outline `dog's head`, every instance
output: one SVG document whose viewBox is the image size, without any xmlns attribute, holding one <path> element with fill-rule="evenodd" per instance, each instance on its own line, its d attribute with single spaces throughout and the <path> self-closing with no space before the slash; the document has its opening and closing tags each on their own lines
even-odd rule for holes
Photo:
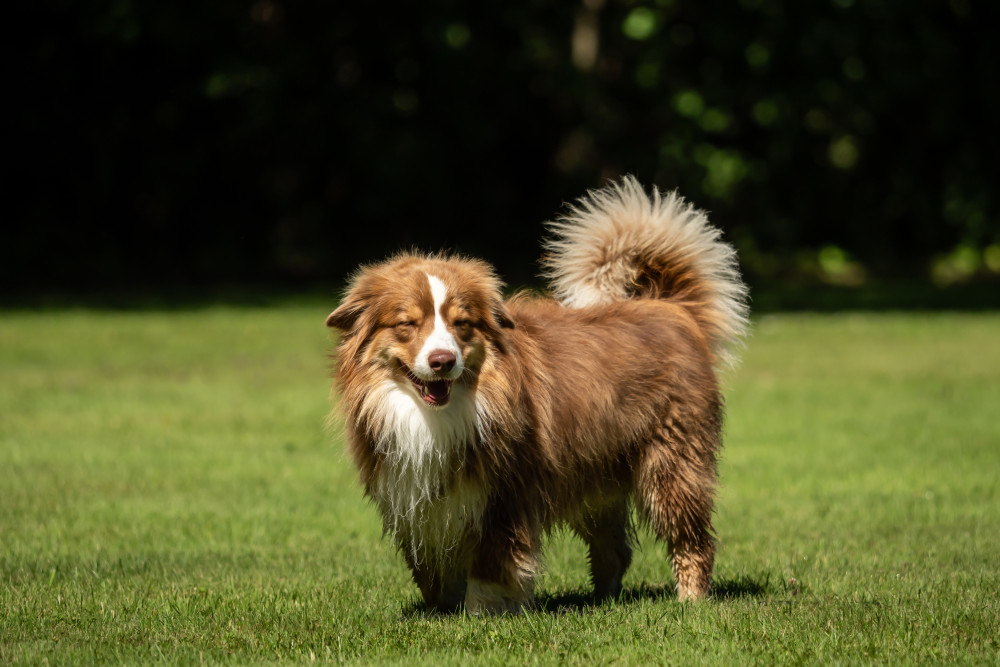
<svg viewBox="0 0 1000 667">
<path fill-rule="evenodd" d="M 377 265 L 362 267 L 354 277 L 339 307 L 328 316 L 325 324 L 343 331 L 338 349 L 338 360 L 343 374 L 345 364 L 371 381 L 387 376 L 415 392 L 427 406 L 442 407 L 449 403 L 453 382 L 471 382 L 478 374 L 490 344 L 501 347 L 502 329 L 514 326 L 502 302 L 499 281 L 489 266 L 478 261 L 452 257 L 433 257 L 402 255 Z"/>
</svg>

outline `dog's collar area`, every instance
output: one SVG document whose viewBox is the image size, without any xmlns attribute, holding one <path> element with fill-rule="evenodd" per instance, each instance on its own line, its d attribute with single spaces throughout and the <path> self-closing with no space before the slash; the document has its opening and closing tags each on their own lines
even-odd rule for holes
<svg viewBox="0 0 1000 667">
<path fill-rule="evenodd" d="M 451 388 L 454 381 L 443 379 L 427 381 L 422 379 L 415 375 L 407 365 L 400 361 L 400 367 L 411 384 L 415 387 L 423 401 L 429 405 L 440 407 L 446 405 L 450 399 Z"/>
</svg>

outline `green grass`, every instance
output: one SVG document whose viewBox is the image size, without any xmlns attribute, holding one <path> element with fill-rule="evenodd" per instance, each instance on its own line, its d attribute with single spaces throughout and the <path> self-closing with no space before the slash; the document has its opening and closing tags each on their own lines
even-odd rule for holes
<svg viewBox="0 0 1000 667">
<path fill-rule="evenodd" d="M 584 548 L 562 532 L 549 539 L 537 613 L 501 618 L 434 617 L 422 611 L 404 565 L 381 535 L 377 515 L 362 499 L 354 471 L 324 423 L 329 400 L 324 304 L 301 303 L 263 307 L 211 307 L 167 312 L 11 311 L 0 314 L 0 664 L 272 663 L 326 661 L 409 663 L 888 663 L 1000 663 L 1000 315 L 983 314 L 769 315 L 757 320 L 740 368 L 728 377 L 728 426 L 716 523 L 721 541 L 713 600 L 695 604 L 677 603 L 662 547 L 645 536 L 620 601 L 599 606 L 588 603 Z"/>
</svg>

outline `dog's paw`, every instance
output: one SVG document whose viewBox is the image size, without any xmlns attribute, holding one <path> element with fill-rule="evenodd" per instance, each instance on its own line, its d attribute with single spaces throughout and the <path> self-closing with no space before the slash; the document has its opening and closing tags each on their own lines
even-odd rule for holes
<svg viewBox="0 0 1000 667">
<path fill-rule="evenodd" d="M 466 611 L 471 615 L 497 615 L 504 614 L 519 615 L 532 606 L 532 600 L 529 592 L 505 587 L 499 584 L 475 579 L 469 579 L 467 588 L 465 603 Z"/>
</svg>

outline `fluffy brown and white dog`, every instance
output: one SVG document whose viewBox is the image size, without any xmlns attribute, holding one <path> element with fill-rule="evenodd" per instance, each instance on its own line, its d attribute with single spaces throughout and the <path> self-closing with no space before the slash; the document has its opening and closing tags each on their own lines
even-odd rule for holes
<svg viewBox="0 0 1000 667">
<path fill-rule="evenodd" d="M 336 382 L 345 416 L 348 445 L 366 492 L 382 515 L 385 530 L 397 543 L 429 608 L 454 609 L 464 603 L 469 613 L 515 611 L 532 604 L 543 533 L 558 524 L 568 524 L 587 544 L 596 599 L 617 595 L 631 558 L 630 506 L 669 547 L 680 599 L 702 598 L 708 591 L 715 550 L 712 513 L 723 406 L 715 369 L 731 361 L 731 349 L 744 335 L 747 323 L 746 289 L 740 279 L 734 252 L 703 214 L 674 194 L 646 193 L 634 179 L 628 178 L 585 196 L 552 225 L 545 264 L 555 298 L 516 295 L 504 301 L 495 272 L 484 262 L 454 256 L 405 254 L 360 269 L 326 324 L 342 331 L 336 351 Z"/>
</svg>

